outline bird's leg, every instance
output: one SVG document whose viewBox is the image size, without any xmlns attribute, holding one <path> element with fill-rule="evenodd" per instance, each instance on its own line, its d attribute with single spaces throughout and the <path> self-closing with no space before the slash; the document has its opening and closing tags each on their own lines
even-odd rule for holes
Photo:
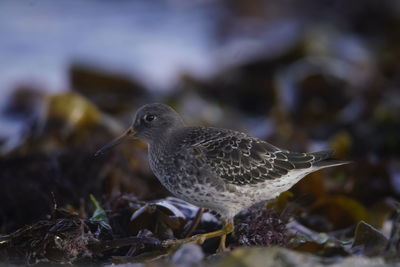
<svg viewBox="0 0 400 267">
<path fill-rule="evenodd" d="M 223 226 L 222 231 L 225 231 L 225 234 L 221 235 L 219 246 L 217 251 L 220 252 L 225 252 L 229 249 L 226 248 L 226 239 L 227 235 L 233 232 L 234 230 L 234 226 L 233 222 L 229 222 L 228 220 L 223 220 Z"/>
<path fill-rule="evenodd" d="M 220 230 L 215 231 L 207 233 L 195 235 L 191 237 L 186 238 L 177 240 L 168 240 L 164 241 L 162 245 L 165 247 L 168 247 L 181 245 L 187 243 L 194 242 L 200 244 L 204 243 L 205 240 L 211 238 L 217 237 L 221 237 L 219 246 L 218 251 L 220 252 L 225 251 L 227 250 L 225 244 L 226 239 L 226 235 L 232 233 L 234 229 L 234 226 L 232 222 L 229 222 L 225 220 L 223 222 L 223 228 Z"/>
</svg>

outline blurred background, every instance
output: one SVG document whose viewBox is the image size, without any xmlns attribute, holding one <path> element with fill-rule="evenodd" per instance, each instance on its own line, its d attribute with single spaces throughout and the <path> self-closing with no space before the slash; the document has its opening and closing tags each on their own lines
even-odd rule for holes
<svg viewBox="0 0 400 267">
<path fill-rule="evenodd" d="M 0 8 L 0 233 L 8 233 L 25 225 L 47 217 L 53 205 L 52 194 L 59 205 L 75 211 L 84 206 L 90 192 L 103 201 L 117 198 L 122 192 L 140 200 L 155 200 L 169 195 L 152 175 L 147 163 L 146 145 L 138 141 L 121 145 L 102 157 L 93 157 L 94 152 L 130 125 L 135 109 L 148 102 L 162 102 L 171 105 L 182 115 L 188 124 L 209 125 L 243 131 L 286 149 L 301 151 L 312 151 L 329 148 L 335 149 L 337 158 L 352 160 L 353 164 L 310 175 L 292 189 L 294 199 L 305 207 L 299 219 L 306 226 L 318 231 L 332 231 L 351 226 L 362 219 L 379 228 L 384 228 L 391 209 L 389 202 L 400 197 L 400 2 L 396 0 L 375 1 L 315 0 L 296 1 L 292 0 L 201 0 L 192 1 L 174 0 L 101 1 L 1 0 Z"/>
</svg>

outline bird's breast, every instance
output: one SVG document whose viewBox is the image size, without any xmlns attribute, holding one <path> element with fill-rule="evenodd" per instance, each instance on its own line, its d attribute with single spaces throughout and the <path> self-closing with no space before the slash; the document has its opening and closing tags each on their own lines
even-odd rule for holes
<svg viewBox="0 0 400 267">
<path fill-rule="evenodd" d="M 158 149 L 158 146 L 149 146 L 149 164 L 151 169 L 155 176 L 159 179 L 161 183 L 169 189 L 171 185 L 178 183 L 173 179 L 182 179 L 181 168 L 177 162 L 179 157 L 174 153 L 169 151 Z"/>
</svg>

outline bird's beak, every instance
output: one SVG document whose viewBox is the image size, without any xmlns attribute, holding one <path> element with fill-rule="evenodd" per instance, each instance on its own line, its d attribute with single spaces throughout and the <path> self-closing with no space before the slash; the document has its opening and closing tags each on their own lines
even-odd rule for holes
<svg viewBox="0 0 400 267">
<path fill-rule="evenodd" d="M 95 153 L 95 157 L 96 156 L 103 154 L 108 150 L 113 147 L 121 143 L 126 139 L 129 137 L 135 137 L 136 133 L 136 132 L 131 125 L 123 134 L 122 134 L 109 143 L 104 146 Z"/>
</svg>

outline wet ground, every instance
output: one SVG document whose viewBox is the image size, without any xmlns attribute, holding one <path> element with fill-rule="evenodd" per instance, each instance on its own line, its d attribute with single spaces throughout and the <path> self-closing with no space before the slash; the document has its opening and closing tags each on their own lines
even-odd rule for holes
<svg viewBox="0 0 400 267">
<path fill-rule="evenodd" d="M 101 1 L 89 1 L 80 5 L 66 1 L 55 4 L 51 1 L 16 3 L 4 0 L 0 5 L 0 36 L 7 36 L 0 43 L 0 104 L 0 260 L 5 263 L 43 265 L 63 264 L 98 265 L 133 263 L 179 266 L 264 266 L 265 262 L 280 266 L 302 262 L 306 265 L 331 264 L 374 266 L 399 263 L 400 235 L 400 75 L 400 9 L 397 1 L 367 1 L 361 6 L 343 0 L 291 2 L 201 1 L 191 4 L 174 1 L 122 1 L 112 4 Z M 217 254 L 218 239 L 212 239 L 200 244 L 166 247 L 163 242 L 220 229 L 219 215 L 207 210 L 200 216 L 198 208 L 173 197 L 160 184 L 148 168 L 146 145 L 139 141 L 126 142 L 98 158 L 93 156 L 97 149 L 122 132 L 131 122 L 133 112 L 141 105 L 155 101 L 170 104 L 192 125 L 210 125 L 243 131 L 286 149 L 300 151 L 335 149 L 337 158 L 351 160 L 352 164 L 310 174 L 290 190 L 273 201 L 263 202 L 237 215 L 235 219 L 236 231 L 228 237 L 227 245 L 232 252 Z M 200 225 L 192 229 L 197 218 Z"/>
</svg>

